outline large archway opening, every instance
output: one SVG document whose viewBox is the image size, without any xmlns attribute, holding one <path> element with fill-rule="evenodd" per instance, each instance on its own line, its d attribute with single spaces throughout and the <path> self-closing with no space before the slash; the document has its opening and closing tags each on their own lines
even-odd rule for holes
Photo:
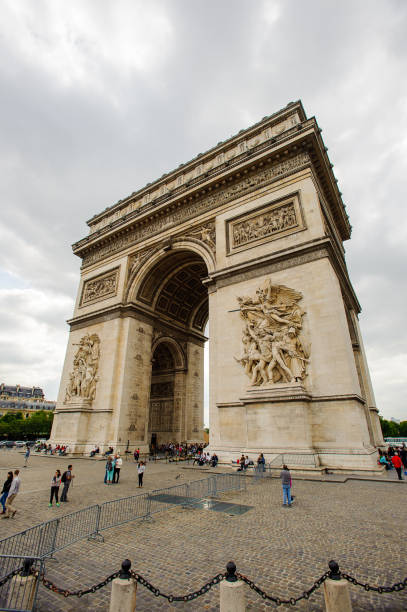
<svg viewBox="0 0 407 612">
<path fill-rule="evenodd" d="M 135 298 L 137 302 L 150 312 L 154 321 L 151 352 L 151 380 L 148 410 L 148 441 L 151 448 L 158 449 L 162 446 L 171 443 L 183 443 L 202 442 L 204 438 L 204 386 L 209 374 L 205 370 L 204 348 L 208 338 L 205 334 L 209 317 L 209 307 L 208 292 L 204 282 L 208 275 L 207 265 L 200 255 L 192 251 L 177 249 L 171 249 L 159 257 L 140 280 Z"/>
</svg>

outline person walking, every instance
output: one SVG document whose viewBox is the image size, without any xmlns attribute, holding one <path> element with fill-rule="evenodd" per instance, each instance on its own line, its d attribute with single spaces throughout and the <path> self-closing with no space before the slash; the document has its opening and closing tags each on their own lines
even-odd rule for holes
<svg viewBox="0 0 407 612">
<path fill-rule="evenodd" d="M 145 470 L 145 464 L 144 462 L 140 462 L 138 465 L 138 486 L 141 487 L 143 486 L 143 478 Z"/>
<path fill-rule="evenodd" d="M 120 456 L 120 454 L 116 454 L 118 455 L 115 455 L 115 462 L 113 479 L 113 483 L 118 483 L 119 481 L 120 476 L 120 472 L 122 465 L 123 462 Z"/>
<path fill-rule="evenodd" d="M 402 480 L 402 474 L 401 476 L 402 468 L 402 462 L 400 456 L 397 454 L 396 454 L 392 456 L 391 460 L 393 465 L 396 470 L 398 477 L 399 480 Z"/>
<path fill-rule="evenodd" d="M 67 495 L 70 486 L 75 476 L 72 473 L 72 464 L 68 465 L 68 469 L 64 472 L 62 476 L 61 481 L 64 485 L 62 493 L 60 500 L 62 502 L 68 502 Z"/>
<path fill-rule="evenodd" d="M 257 464 L 258 472 L 265 472 L 265 459 L 263 453 L 260 453 L 259 457 L 257 459 Z"/>
<path fill-rule="evenodd" d="M 26 467 L 28 466 L 28 462 L 30 455 L 30 448 L 28 444 L 26 445 L 25 460 L 24 467 Z"/>
<path fill-rule="evenodd" d="M 115 464 L 111 457 L 109 456 L 106 463 L 105 482 L 105 484 L 112 484 L 113 477 Z"/>
<path fill-rule="evenodd" d="M 405 472 L 407 469 L 407 450 L 405 446 L 404 447 L 404 443 L 400 451 L 400 457 L 404 467 Z"/>
<path fill-rule="evenodd" d="M 8 496 L 10 487 L 13 479 L 13 472 L 9 470 L 7 478 L 3 485 L 3 488 L 1 493 L 0 502 L 3 508 L 2 514 L 6 514 L 6 505 L 5 507 L 6 500 Z"/>
<path fill-rule="evenodd" d="M 289 470 L 287 466 L 283 464 L 283 468 L 280 474 L 280 477 L 282 481 L 283 495 L 283 506 L 291 507 L 292 503 L 291 494 L 291 475 Z"/>
<path fill-rule="evenodd" d="M 19 477 L 19 471 L 18 469 L 14 471 L 14 477 L 12 481 L 6 501 L 6 512 L 2 517 L 5 518 L 14 517 L 17 511 L 12 504 L 20 491 L 21 481 Z"/>
<path fill-rule="evenodd" d="M 61 473 L 59 469 L 57 469 L 54 476 L 53 477 L 51 483 L 51 489 L 49 507 L 52 507 L 53 500 L 54 496 L 56 501 L 56 506 L 59 508 L 60 504 L 58 500 L 59 488 L 61 484 Z"/>
</svg>

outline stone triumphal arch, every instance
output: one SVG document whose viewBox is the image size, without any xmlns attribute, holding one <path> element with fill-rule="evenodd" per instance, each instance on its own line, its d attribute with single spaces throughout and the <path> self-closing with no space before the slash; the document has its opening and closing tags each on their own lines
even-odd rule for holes
<svg viewBox="0 0 407 612">
<path fill-rule="evenodd" d="M 316 465 L 340 469 L 376 469 L 375 447 L 384 444 L 358 323 L 359 305 L 346 269 L 343 242 L 350 238 L 351 227 L 315 117 L 308 120 L 300 101 L 270 116 L 113 205 L 89 221 L 90 234 L 72 246 L 75 254 L 82 258 L 81 278 L 63 371 L 51 441 L 68 443 L 74 452 L 87 452 L 94 446 L 122 448 L 139 446 L 142 451 L 169 441 L 192 442 L 203 440 L 203 368 L 206 323 L 210 321 L 211 348 L 210 369 L 210 448 L 226 461 L 243 452 L 254 457 L 262 451 L 270 461 L 280 453 L 290 453 L 292 464 L 310 456 Z"/>
</svg>

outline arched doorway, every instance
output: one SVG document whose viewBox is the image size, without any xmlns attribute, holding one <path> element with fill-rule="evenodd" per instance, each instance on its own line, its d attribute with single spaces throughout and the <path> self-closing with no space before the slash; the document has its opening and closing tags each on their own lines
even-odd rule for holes
<svg viewBox="0 0 407 612">
<path fill-rule="evenodd" d="M 134 279 L 134 290 L 129 296 L 129 301 L 149 315 L 152 327 L 151 358 L 151 375 L 149 388 L 148 411 L 145 418 L 148 423 L 146 441 L 150 448 L 156 448 L 171 442 L 195 442 L 203 440 L 204 413 L 204 348 L 207 337 L 203 334 L 209 317 L 208 298 L 208 291 L 203 282 L 208 275 L 207 266 L 200 254 L 183 248 L 171 248 L 160 253 L 156 260 L 149 261 Z"/>
</svg>

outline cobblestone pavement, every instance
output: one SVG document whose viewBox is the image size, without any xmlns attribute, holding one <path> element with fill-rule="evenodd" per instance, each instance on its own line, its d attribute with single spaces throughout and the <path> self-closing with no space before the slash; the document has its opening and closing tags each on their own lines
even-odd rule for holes
<svg viewBox="0 0 407 612">
<path fill-rule="evenodd" d="M 177 508 L 154 516 L 152 521 L 135 521 L 104 532 L 105 542 L 81 541 L 58 553 L 55 561 L 47 561 L 47 577 L 63 588 L 88 588 L 120 568 L 121 561 L 128 556 L 132 561 L 132 567 L 164 592 L 179 595 L 198 589 L 215 574 L 224 571 L 227 561 L 233 559 L 240 571 L 269 593 L 285 598 L 299 595 L 327 570 L 328 561 L 335 558 L 343 570 L 364 582 L 389 585 L 406 577 L 406 483 L 351 481 L 340 483 L 294 480 L 295 503 L 292 508 L 282 508 L 281 482 L 275 478 L 257 482 L 248 478 L 247 492 L 223 494 L 222 499 L 253 506 L 246 514 L 235 516 L 205 510 Z M 0 537 L 66 512 L 67 506 L 47 509 L 50 478 L 57 467 L 64 468 L 69 461 L 56 458 L 33 457 L 30 467 L 22 471 L 23 491 L 17 500 L 18 512 L 15 519 L 0 522 Z M 84 460 L 74 460 L 75 484 L 70 496 L 69 510 L 76 510 L 89 504 L 137 493 L 135 464 L 124 462 L 120 485 L 103 486 L 103 463 Z M 38 611 L 107 611 L 111 586 L 79 599 L 63 598 L 40 586 Z M 149 611 L 164 610 L 218 610 L 219 586 L 191 603 L 169 603 L 139 585 L 137 597 L 137 610 Z M 407 611 L 407 592 L 378 595 L 351 585 L 350 590 L 354 611 Z M 158 488 L 203 477 L 202 470 L 183 470 L 179 465 L 149 464 L 146 471 L 146 486 Z M 4 451 L 0 456 L 1 474 L 23 463 L 22 457 L 13 451 Z M 322 588 L 308 601 L 302 601 L 295 609 L 311 611 L 324 610 Z M 248 610 L 267 610 L 274 607 L 247 588 Z"/>
</svg>

